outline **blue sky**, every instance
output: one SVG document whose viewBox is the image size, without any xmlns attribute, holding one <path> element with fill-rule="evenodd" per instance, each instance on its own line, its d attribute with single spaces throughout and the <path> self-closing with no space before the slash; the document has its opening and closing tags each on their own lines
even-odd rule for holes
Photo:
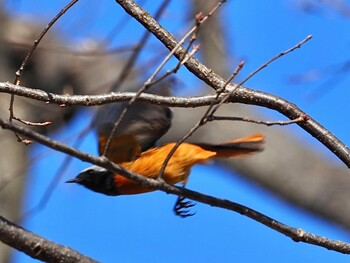
<svg viewBox="0 0 350 263">
<path fill-rule="evenodd" d="M 348 256 L 303 243 L 296 243 L 284 236 L 250 219 L 228 211 L 199 204 L 192 209 L 197 212 L 196 216 L 184 220 L 173 215 L 172 208 L 176 197 L 160 192 L 131 196 L 109 197 L 93 193 L 81 187 L 63 184 L 67 180 L 89 165 L 74 159 L 55 190 L 49 202 L 41 212 L 26 219 L 23 226 L 51 240 L 71 247 L 102 262 L 194 262 L 260 262 L 263 256 L 265 262 L 348 262 Z M 306 96 L 314 91 L 332 75 L 334 66 L 347 60 L 349 55 L 349 20 L 326 8 L 319 10 L 318 14 L 307 14 L 298 9 L 297 1 L 230 1 L 222 7 L 230 45 L 228 57 L 244 59 L 247 63 L 241 73 L 242 78 L 275 55 L 293 46 L 312 33 L 313 39 L 295 52 L 278 60 L 249 81 L 248 86 L 278 95 L 294 102 L 349 145 L 350 137 L 348 131 L 349 93 L 347 76 L 341 76 L 344 80 L 326 93 L 319 92 L 320 97 L 310 102 Z M 210 166 L 197 166 L 192 171 L 189 188 L 208 194 L 229 199 L 246 205 L 291 226 L 299 227 L 319 235 L 350 242 L 350 235 L 341 229 L 279 199 L 259 187 L 216 165 Z M 104 39 L 122 15 L 121 9 L 112 1 L 97 5 L 91 1 L 80 1 L 53 29 L 70 40 L 70 46 L 79 49 L 81 39 L 90 38 L 98 40 Z M 36 144 L 32 149 L 32 157 L 40 156 L 40 160 L 30 167 L 31 172 L 24 205 L 24 211 L 34 207 L 41 199 L 47 187 L 62 161 L 64 156 Z M 64 6 L 64 1 L 35 1 L 10 2 L 7 7 L 14 15 L 24 15 L 29 19 L 39 19 L 45 24 Z M 172 7 L 166 13 L 161 22 L 178 37 L 192 24 L 186 16 L 186 1 L 173 1 Z M 67 138 L 74 136 L 85 126 L 90 114 L 87 109 L 53 137 L 71 143 Z M 322 77 L 300 85 L 294 85 L 287 81 L 291 76 L 321 68 L 327 69 Z M 122 38 L 127 45 L 138 39 L 140 27 L 131 22 L 129 31 L 125 29 L 109 47 L 116 47 Z M 341 165 L 326 149 L 298 127 L 287 127 L 298 136 L 321 152 Z M 95 138 L 91 132 L 80 149 L 96 154 Z M 181 70 L 178 76 L 188 83 L 199 84 L 186 70 Z M 20 263 L 36 261 L 18 252 L 12 262 Z M 281 118 L 280 114 L 265 111 L 272 118 Z M 146 3 L 147 8 L 154 10 L 154 4 Z M 77 23 L 84 20 L 84 25 Z M 236 64 L 232 63 L 232 71 Z"/>
</svg>

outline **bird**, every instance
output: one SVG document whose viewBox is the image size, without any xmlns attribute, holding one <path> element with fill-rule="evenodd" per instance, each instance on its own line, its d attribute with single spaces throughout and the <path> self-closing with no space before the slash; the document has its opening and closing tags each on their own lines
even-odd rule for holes
<svg viewBox="0 0 350 263">
<path fill-rule="evenodd" d="M 97 133 L 99 154 L 104 155 L 111 161 L 128 170 L 151 179 L 158 179 L 164 162 L 176 143 L 172 142 L 157 146 L 157 141 L 169 130 L 173 116 L 172 110 L 166 106 L 136 101 L 128 106 L 127 102 L 104 105 L 98 112 L 94 122 Z M 218 144 L 204 143 L 192 143 L 184 142 L 178 145 L 168 162 L 162 175 L 162 179 L 167 183 L 172 185 L 179 184 L 186 185 L 192 167 L 197 164 L 206 164 L 210 159 L 223 158 L 232 158 L 244 156 L 263 150 L 264 135 L 258 133 Z M 65 182 L 70 183 L 77 183 L 95 192 L 111 196 L 141 194 L 157 190 L 142 185 L 119 174 L 115 173 L 97 165 L 93 165 L 80 172 L 76 177 Z M 175 214 L 184 218 L 193 215 L 188 209 L 194 205 L 183 197 L 179 197 L 174 207 Z M 170 88 L 159 85 L 151 89 L 146 93 L 168 95 Z M 108 149 L 105 149 L 115 123 L 119 119 L 121 112 L 127 107 L 126 113 L 115 132 L 111 137 Z"/>
</svg>

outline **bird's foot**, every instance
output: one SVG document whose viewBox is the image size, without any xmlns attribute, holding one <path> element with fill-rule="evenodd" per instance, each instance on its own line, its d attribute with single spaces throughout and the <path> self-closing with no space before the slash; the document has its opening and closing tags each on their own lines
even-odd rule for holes
<svg viewBox="0 0 350 263">
<path fill-rule="evenodd" d="M 192 208 L 196 204 L 190 201 L 186 201 L 186 198 L 182 197 L 178 197 L 178 198 L 174 206 L 174 210 L 175 214 L 183 218 L 186 218 L 195 215 L 195 213 L 190 213 L 190 208 Z"/>
</svg>

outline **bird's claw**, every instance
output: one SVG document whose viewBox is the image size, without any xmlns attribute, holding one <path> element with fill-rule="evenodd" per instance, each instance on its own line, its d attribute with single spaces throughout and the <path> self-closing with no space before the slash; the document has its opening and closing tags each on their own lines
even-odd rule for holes
<svg viewBox="0 0 350 263">
<path fill-rule="evenodd" d="M 190 208 L 196 205 L 194 203 L 190 201 L 184 201 L 187 200 L 183 197 L 178 197 L 178 198 L 175 204 L 174 209 L 175 214 L 183 218 L 186 218 L 195 215 L 195 213 L 190 213 Z"/>
</svg>

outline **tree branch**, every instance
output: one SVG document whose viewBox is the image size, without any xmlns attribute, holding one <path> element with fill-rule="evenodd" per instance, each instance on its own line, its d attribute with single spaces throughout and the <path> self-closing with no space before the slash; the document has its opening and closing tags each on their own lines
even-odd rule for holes
<svg viewBox="0 0 350 263">
<path fill-rule="evenodd" d="M 235 92 L 230 96 L 229 102 L 234 103 L 240 103 L 260 106 L 275 110 L 292 120 L 302 117 L 306 121 L 297 123 L 301 127 L 324 145 L 350 168 L 350 149 L 329 131 L 320 124 L 305 113 L 294 104 L 283 99 L 277 96 L 243 87 L 238 87 L 230 84 L 226 89 L 230 92 L 230 89 L 235 89 Z M 131 92 L 115 93 L 111 93 L 103 95 L 96 95 L 92 96 L 84 95 L 83 96 L 77 95 L 70 96 L 66 95 L 59 95 L 35 89 L 26 88 L 8 83 L 0 83 L 0 92 L 4 92 L 39 100 L 48 103 L 55 103 L 61 105 L 79 105 L 92 106 L 105 104 L 120 101 L 126 101 L 134 98 L 135 94 Z M 155 104 L 160 104 L 175 107 L 197 107 L 220 103 L 227 93 L 223 93 L 219 96 L 215 95 L 210 95 L 199 97 L 166 97 L 150 94 L 141 93 L 138 100 Z M 217 76 L 217 83 L 224 79 Z"/>
<path fill-rule="evenodd" d="M 279 111 L 281 113 L 291 119 L 293 119 L 307 115 L 299 109 L 295 105 L 275 96 L 265 93 L 244 88 L 237 88 L 237 85 L 230 85 L 232 88 L 237 89 L 231 97 L 231 102 L 237 102 L 262 106 Z M 177 44 L 176 39 L 145 11 L 132 0 L 116 0 L 117 3 L 123 7 L 125 11 L 133 17 L 156 37 L 171 51 Z M 349 169 L 350 167 L 350 153 L 349 148 L 345 146 L 342 142 L 317 122 L 311 119 L 307 121 L 298 124 L 328 148 L 346 164 Z M 216 90 L 221 90 L 225 85 L 225 80 L 197 60 L 193 56 L 186 61 L 185 65 L 189 71 Z M 175 57 L 180 60 L 183 56 L 185 50 L 183 47 L 179 47 L 174 54 Z"/>
<path fill-rule="evenodd" d="M 327 238 L 312 234 L 298 228 L 290 227 L 243 205 L 227 200 L 221 199 L 183 188 L 167 184 L 165 182 L 147 178 L 129 171 L 111 162 L 107 159 L 103 157 L 98 157 L 85 153 L 42 135 L 29 129 L 25 128 L 2 119 L 0 119 L 0 126 L 4 129 L 10 130 L 18 133 L 52 149 L 71 155 L 83 161 L 86 161 L 105 168 L 109 170 L 117 173 L 148 187 L 158 189 L 168 193 L 187 198 L 213 206 L 219 207 L 239 213 L 263 224 L 289 237 L 295 241 L 309 243 L 346 254 L 350 254 L 350 244 L 340 241 L 331 240 Z M 0 239 L 3 239 L 2 235 L 0 235 Z"/>
<path fill-rule="evenodd" d="M 133 17 L 149 31 L 159 40 L 163 43 L 166 48 L 171 51 L 178 45 L 178 42 L 172 34 L 166 30 L 146 11 L 139 6 L 132 0 L 115 0 L 127 13 Z M 195 58 L 191 57 L 186 61 L 185 65 L 187 69 L 210 86 L 215 89 L 222 88 L 225 84 L 225 80 L 201 63 Z M 183 46 L 181 46 L 175 50 L 174 55 L 179 61 L 185 56 L 186 50 Z"/>
<path fill-rule="evenodd" d="M 49 262 L 58 262 L 73 263 L 77 262 L 90 263 L 96 263 L 97 261 L 85 256 L 74 250 L 66 246 L 63 246 L 43 238 L 14 224 L 6 219 L 0 215 L 0 240 L 10 246 L 16 249 L 25 253 L 33 258 L 38 259 L 42 261 Z"/>
<path fill-rule="evenodd" d="M 43 91 L 44 90 L 35 89 L 19 86 L 6 82 L 0 82 L 0 93 L 4 93 L 13 94 L 24 97 L 29 98 L 47 103 L 57 104 L 63 107 L 68 106 L 97 106 L 115 102 L 128 101 L 135 97 L 136 93 L 134 92 L 112 92 L 107 94 L 97 95 L 61 95 Z M 198 97 L 166 97 L 147 93 L 143 93 L 136 99 L 139 101 L 148 102 L 154 104 L 161 104 L 166 106 L 179 107 L 197 107 L 210 105 L 214 102 L 217 96 L 215 95 L 210 95 Z M 221 97 L 217 99 L 219 103 Z"/>
<path fill-rule="evenodd" d="M 290 227 L 249 208 L 233 202 L 205 195 L 189 190 L 170 185 L 129 172 L 101 157 L 95 157 L 72 148 L 27 129 L 0 119 L 0 126 L 23 135 L 51 148 L 60 151 L 119 173 L 142 184 L 204 203 L 231 210 L 251 218 L 290 237 L 294 240 L 313 244 L 344 253 L 350 253 L 350 245 L 340 241 L 334 241 L 308 233 L 302 230 Z M 336 154 L 350 168 L 350 156 L 348 148 L 326 129 L 295 106 L 287 101 L 273 95 L 230 84 L 228 90 L 236 90 L 230 97 L 229 102 L 233 103 L 237 102 L 247 104 L 263 106 L 278 111 L 291 119 L 304 118 L 304 122 L 298 124 Z M 135 93 L 111 93 L 106 95 L 90 96 L 65 96 L 24 88 L 6 83 L 0 83 L 0 91 L 15 94 L 50 103 L 55 103 L 62 106 L 71 105 L 84 105 L 89 106 L 129 100 L 135 97 Z M 118 1 L 129 14 L 133 16 L 160 40 L 169 50 L 173 50 L 178 43 L 172 35 L 164 29 L 146 12 L 139 7 L 132 1 Z M 221 97 L 216 95 L 193 98 L 179 98 L 173 97 L 167 98 L 154 95 L 142 94 L 138 99 L 152 103 L 180 107 L 197 107 L 221 102 Z M 195 75 L 204 81 L 216 90 L 220 90 L 227 84 L 225 80 L 191 56 L 184 65 Z M 186 50 L 181 46 L 173 54 L 180 60 L 186 55 Z"/>
</svg>

